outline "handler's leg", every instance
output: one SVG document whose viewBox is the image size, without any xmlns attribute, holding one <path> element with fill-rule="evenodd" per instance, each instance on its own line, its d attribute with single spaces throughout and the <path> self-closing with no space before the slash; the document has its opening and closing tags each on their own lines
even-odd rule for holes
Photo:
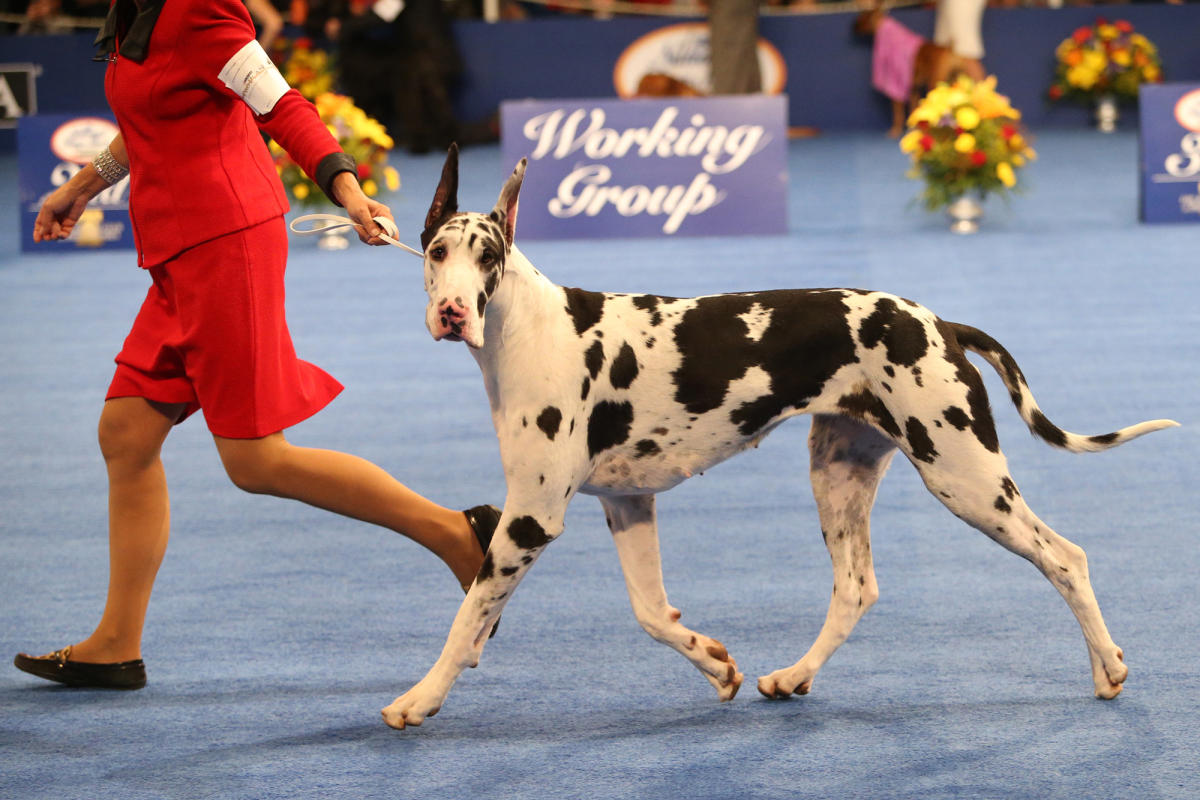
<svg viewBox="0 0 1200 800">
<path fill-rule="evenodd" d="M 169 539 L 169 497 L 160 453 L 161 447 L 184 406 L 180 404 L 162 404 L 135 397 L 109 399 L 105 404 L 99 422 L 98 436 L 109 479 L 109 584 L 105 608 L 99 625 L 89 637 L 71 648 L 72 661 L 103 663 L 121 662 L 140 658 L 141 637 L 150 594 Z"/>
<path fill-rule="evenodd" d="M 217 448 L 228 475 L 239 488 L 249 492 L 293 499 L 359 520 L 383 526 L 409 537 L 434 553 L 447 564 L 463 587 L 470 586 L 483 559 L 482 549 L 462 512 L 445 508 L 412 491 L 376 465 L 359 457 L 335 451 L 300 447 L 288 443 L 281 432 L 256 439 L 234 439 L 214 436 Z"/>
</svg>

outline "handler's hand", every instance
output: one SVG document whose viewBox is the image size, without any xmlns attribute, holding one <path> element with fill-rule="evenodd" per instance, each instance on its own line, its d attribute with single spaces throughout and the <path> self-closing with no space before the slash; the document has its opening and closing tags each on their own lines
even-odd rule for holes
<svg viewBox="0 0 1200 800">
<path fill-rule="evenodd" d="M 67 238 L 92 197 L 86 190 L 69 182 L 58 188 L 45 199 L 35 220 L 32 239 L 37 242 Z"/>
<path fill-rule="evenodd" d="M 362 190 L 355 175 L 349 172 L 341 172 L 334 178 L 333 189 L 337 199 L 345 209 L 349 217 L 356 223 L 355 228 L 361 241 L 370 245 L 383 245 L 388 244 L 378 236 L 387 232 L 373 218 L 382 217 L 394 221 L 392 213 L 386 205 L 367 196 Z"/>
</svg>

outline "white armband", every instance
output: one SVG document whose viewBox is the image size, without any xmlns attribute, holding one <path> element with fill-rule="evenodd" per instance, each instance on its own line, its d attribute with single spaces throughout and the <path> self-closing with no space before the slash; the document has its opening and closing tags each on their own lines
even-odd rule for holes
<svg viewBox="0 0 1200 800">
<path fill-rule="evenodd" d="M 290 88 L 285 80 L 260 44 L 255 40 L 251 40 L 234 55 L 224 66 L 218 76 L 225 85 L 240 97 L 256 114 L 261 116 L 271 111 L 277 102 Z"/>
</svg>

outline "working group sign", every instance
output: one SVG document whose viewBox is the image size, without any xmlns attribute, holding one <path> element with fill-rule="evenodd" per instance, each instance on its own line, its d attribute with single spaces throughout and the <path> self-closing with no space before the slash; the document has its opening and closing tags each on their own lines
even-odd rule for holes
<svg viewBox="0 0 1200 800">
<path fill-rule="evenodd" d="M 501 143 L 506 166 L 528 157 L 529 164 L 521 193 L 519 229 L 523 238 L 596 238 L 695 235 L 783 234 L 787 225 L 786 100 L 784 96 L 745 95 L 722 97 L 610 100 L 510 101 L 501 105 Z"/>
</svg>

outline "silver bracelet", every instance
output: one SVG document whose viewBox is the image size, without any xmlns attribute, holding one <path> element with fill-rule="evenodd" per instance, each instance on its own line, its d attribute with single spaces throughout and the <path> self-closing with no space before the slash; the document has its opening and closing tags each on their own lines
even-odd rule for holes
<svg viewBox="0 0 1200 800">
<path fill-rule="evenodd" d="M 129 172 L 128 167 L 119 163 L 112 154 L 109 148 L 105 147 L 91 163 L 97 173 L 107 184 L 112 185 L 124 178 Z"/>
</svg>

